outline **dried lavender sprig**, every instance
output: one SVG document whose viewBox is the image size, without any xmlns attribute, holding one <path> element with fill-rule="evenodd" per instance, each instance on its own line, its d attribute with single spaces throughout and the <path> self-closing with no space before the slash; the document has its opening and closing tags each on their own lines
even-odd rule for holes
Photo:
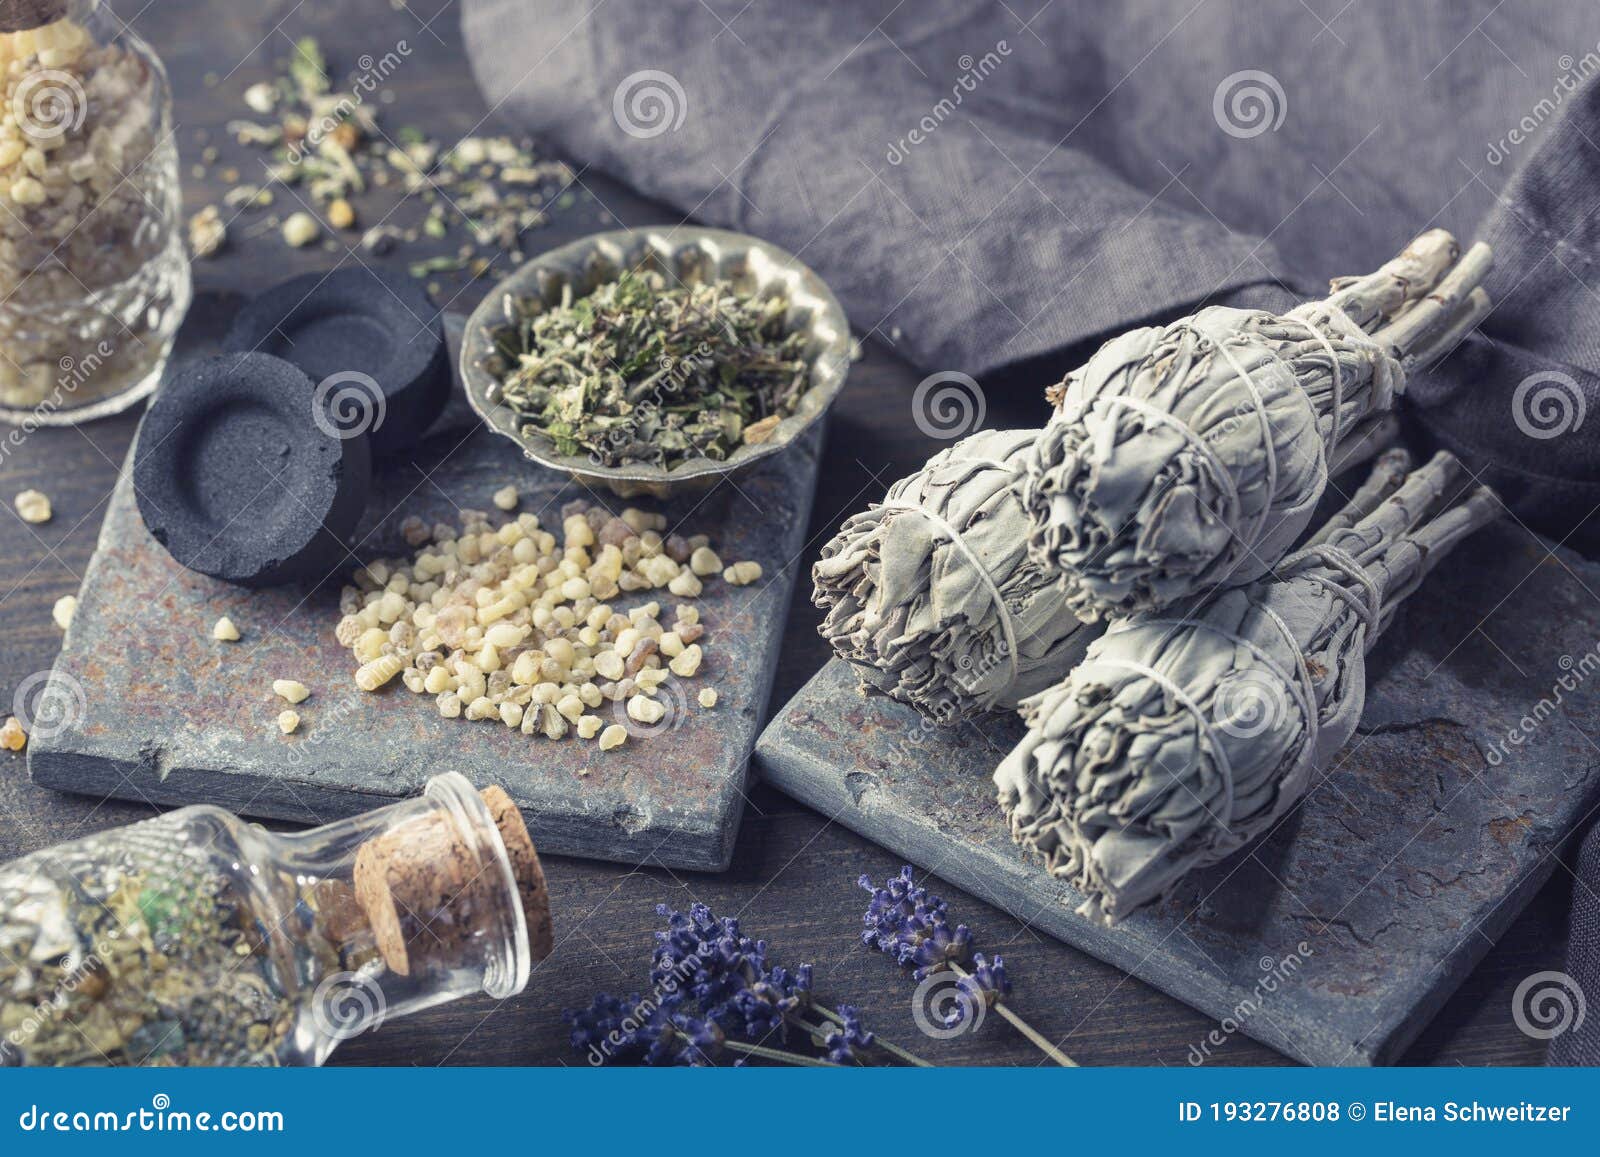
<svg viewBox="0 0 1600 1157">
<path fill-rule="evenodd" d="M 697 1002 L 708 1018 L 728 1032 L 741 1031 L 753 1042 L 775 1035 L 785 1042 L 789 1026 L 796 1027 L 819 1041 L 827 1041 L 828 1029 L 805 1019 L 806 1012 L 817 1012 L 856 1037 L 856 1047 L 861 1047 L 859 1016 L 852 1020 L 817 1003 L 812 992 L 812 965 L 803 963 L 791 970 L 770 962 L 768 943 L 744 935 L 737 917 L 717 917 L 708 906 L 697 902 L 685 914 L 659 904 L 656 911 L 669 922 L 666 931 L 656 933 L 651 978 L 658 991 L 683 991 Z M 909 1064 L 926 1066 L 928 1062 L 878 1036 L 876 1046 Z"/>
<path fill-rule="evenodd" d="M 1488 307 L 1478 286 L 1490 263 L 1487 246 L 1477 245 L 1462 257 L 1449 233 L 1426 232 L 1377 275 L 1337 284 L 1331 298 L 1279 315 L 1213 306 L 1172 325 L 1135 330 L 1110 341 L 1062 385 L 1058 410 L 1036 441 L 1021 494 L 1030 519 L 1030 555 L 1058 575 L 1071 608 L 1085 619 L 1154 611 L 1224 583 L 1246 583 L 1266 573 L 1304 531 L 1335 463 L 1349 461 L 1351 444 L 1369 445 L 1372 425 L 1387 413 L 1404 387 L 1406 366 L 1444 351 Z"/>
<path fill-rule="evenodd" d="M 1466 470 L 1447 453 L 1401 479 L 1394 458 L 1385 458 L 1345 512 L 1302 550 L 1283 560 L 1272 577 L 1183 605 L 1165 619 L 1133 619 L 1114 624 L 1065 681 L 1023 705 L 1029 734 L 995 771 L 995 781 L 1016 841 L 1042 855 L 1051 874 L 1067 878 L 1086 896 L 1081 914 L 1112 924 L 1165 895 L 1190 871 L 1217 862 L 1272 828 L 1302 798 L 1313 777 L 1352 736 L 1364 702 L 1363 658 L 1404 600 L 1454 545 L 1498 515 L 1498 501 L 1482 486 L 1460 496 Z"/>
<path fill-rule="evenodd" d="M 723 1042 L 723 1047 L 758 1058 L 801 1067 L 840 1067 L 840 1063 L 832 1059 L 825 1060 L 726 1038 Z"/>
<path fill-rule="evenodd" d="M 874 1033 L 866 1029 L 858 1010 L 852 1006 L 841 1004 L 836 1025 L 820 1028 L 820 1045 L 826 1049 L 829 1059 L 838 1064 L 860 1063 L 855 1050 L 868 1050 L 878 1043 Z"/>
<path fill-rule="evenodd" d="M 960 978 L 961 989 L 972 1003 L 980 1002 L 996 1011 L 1053 1061 L 1063 1067 L 1079 1067 L 1076 1062 L 1025 1021 L 1001 997 L 1010 995 L 1011 985 L 1004 972 L 1003 959 L 997 955 L 991 963 L 982 953 L 975 953 L 973 959 L 974 971 L 970 974 L 954 963 L 950 966 Z M 962 1014 L 958 1012 L 947 1018 L 947 1027 L 953 1027 L 951 1017 L 958 1021 Z"/>
<path fill-rule="evenodd" d="M 875 1045 L 900 1060 L 915 1067 L 933 1067 L 931 1063 L 875 1033 L 873 1035 Z M 837 1012 L 819 1004 L 814 1004 L 812 1009 L 839 1028 L 848 1030 L 851 1024 L 843 1012 L 850 1006 L 841 1005 Z"/>
<path fill-rule="evenodd" d="M 907 864 L 881 887 L 864 873 L 857 884 L 873 896 L 863 916 L 862 943 L 893 957 L 902 968 L 910 967 L 918 981 L 945 969 L 957 975 L 959 987 L 970 1001 L 992 1007 L 1057 1064 L 1070 1068 L 1077 1065 L 1018 1015 L 1002 999 L 1010 994 L 1011 986 L 998 956 L 992 965 L 981 953 L 973 953 L 973 939 L 967 925 L 949 926 L 947 902 L 915 881 L 915 869 Z"/>
</svg>

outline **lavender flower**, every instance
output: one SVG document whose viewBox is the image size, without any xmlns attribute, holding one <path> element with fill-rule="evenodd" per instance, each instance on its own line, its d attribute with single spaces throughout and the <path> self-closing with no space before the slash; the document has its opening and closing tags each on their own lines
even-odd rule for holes
<svg viewBox="0 0 1600 1157">
<path fill-rule="evenodd" d="M 930 973 L 954 964 L 965 964 L 971 957 L 972 937 L 967 925 L 950 926 L 946 902 L 915 883 L 913 867 L 907 865 L 881 889 L 866 875 L 859 877 L 859 885 L 873 895 L 864 916 L 863 943 L 895 957 L 900 966 L 913 968 L 913 977 L 920 982 Z"/>
<path fill-rule="evenodd" d="M 858 1059 L 855 1050 L 872 1048 L 876 1042 L 875 1035 L 865 1028 L 859 1010 L 852 1006 L 841 1004 L 836 1011 L 845 1024 L 830 1028 L 822 1042 L 830 1061 L 841 1065 L 857 1063 Z"/>
<path fill-rule="evenodd" d="M 573 1048 L 588 1053 L 592 1065 L 622 1058 L 650 1065 L 706 1065 L 724 1051 L 739 1054 L 738 1065 L 753 1057 L 789 1064 L 812 1065 L 860 1063 L 860 1052 L 874 1047 L 912 1065 L 927 1063 L 867 1031 L 856 1008 L 844 1006 L 836 1013 L 812 1001 L 813 966 L 803 963 L 791 969 L 771 962 L 767 942 L 744 936 L 737 918 L 718 918 L 705 904 L 695 903 L 684 913 L 659 904 L 656 911 L 666 919 L 666 929 L 656 933 L 651 970 L 652 996 L 622 999 L 602 992 L 585 1010 L 564 1010 Z M 802 1029 L 814 1045 L 825 1050 L 829 1059 L 767 1047 L 770 1036 L 786 1042 L 790 1027 Z M 946 928 L 940 936 L 930 931 L 928 952 L 946 951 L 958 936 Z"/>
<path fill-rule="evenodd" d="M 1076 1064 L 1029 1025 L 1001 1000 L 1012 992 L 1002 958 L 987 959 L 982 953 L 973 953 L 973 937 L 966 925 L 950 926 L 947 903 L 915 882 L 915 870 L 908 864 L 880 888 L 865 874 L 857 882 L 873 896 L 863 918 L 862 943 L 894 957 L 902 967 L 913 966 L 913 977 L 920 982 L 930 974 L 945 969 L 955 972 L 962 997 L 959 1010 L 943 1017 L 945 1027 L 952 1028 L 968 1019 L 978 1008 L 997 1008 L 1001 1015 L 1058 1064 L 1069 1066 Z"/>
<path fill-rule="evenodd" d="M 954 1028 L 965 1020 L 979 1007 L 992 1008 L 1004 997 L 1010 994 L 1012 986 L 1005 972 L 1003 958 L 997 955 L 991 962 L 980 952 L 973 956 L 972 972 L 958 981 L 958 990 L 964 997 L 958 1002 L 956 1011 L 946 1014 L 943 1025 L 947 1028 Z"/>
<path fill-rule="evenodd" d="M 648 1065 L 706 1065 L 720 1053 L 724 1038 L 721 1029 L 714 1023 L 682 1012 L 683 996 L 674 994 L 657 1001 L 631 994 L 626 1000 L 601 992 L 586 1010 L 564 1009 L 563 1016 L 571 1026 L 570 1040 L 575 1050 L 589 1052 L 591 1063 L 597 1066 L 613 1059 L 641 1060 Z"/>
<path fill-rule="evenodd" d="M 596 1049 L 615 1051 L 623 1047 L 631 1048 L 636 1040 L 636 1029 L 627 1023 L 641 1004 L 641 999 L 636 992 L 624 999 L 602 992 L 596 996 L 588 1010 L 564 1009 L 562 1015 L 571 1027 L 569 1039 L 574 1050 L 581 1052 Z"/>
<path fill-rule="evenodd" d="M 696 902 L 686 915 L 659 904 L 656 911 L 668 920 L 668 930 L 655 934 L 657 944 L 650 977 L 659 990 L 683 987 L 697 1000 L 707 1017 L 729 1031 L 740 1031 L 753 1041 L 775 1033 L 780 1041 L 786 1040 L 786 1017 L 810 1005 L 812 966 L 804 963 L 792 971 L 768 961 L 768 942 L 743 936 L 737 917 L 717 918 L 707 906 Z"/>
<path fill-rule="evenodd" d="M 724 1004 L 708 1010 L 709 1015 L 729 1031 L 741 1030 L 749 1039 L 758 1040 L 774 1034 L 783 1042 L 787 1038 L 787 1017 L 801 1012 L 810 1002 L 812 965 L 802 964 L 792 972 L 781 966 L 773 966 L 770 971 L 734 993 Z"/>
</svg>

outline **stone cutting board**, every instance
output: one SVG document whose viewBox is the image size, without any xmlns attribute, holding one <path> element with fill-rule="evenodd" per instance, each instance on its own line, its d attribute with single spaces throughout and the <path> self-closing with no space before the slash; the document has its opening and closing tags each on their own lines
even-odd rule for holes
<svg viewBox="0 0 1600 1157">
<path fill-rule="evenodd" d="M 493 723 L 442 719 L 430 700 L 398 685 L 371 695 L 355 688 L 353 657 L 334 640 L 339 586 L 248 592 L 182 569 L 148 535 L 137 512 L 128 469 L 120 476 L 56 667 L 58 724 L 36 728 L 28 760 L 33 781 L 56 789 L 164 804 L 214 803 L 248 815 L 322 823 L 413 794 L 435 773 L 457 769 L 477 784 L 500 783 L 521 807 L 540 851 L 696 870 L 722 870 L 729 862 L 743 803 L 748 759 L 773 681 L 779 642 L 816 483 L 821 423 L 795 445 L 708 493 L 659 503 L 643 498 L 630 504 L 663 511 L 687 533 L 708 532 L 724 560 L 755 559 L 766 569 L 762 582 L 741 588 L 709 581 L 699 602 L 706 627 L 705 660 L 668 729 L 602 754 L 594 743 L 526 736 Z M 520 487 L 521 506 L 552 525 L 563 502 L 580 497 L 625 506 L 524 460 L 516 445 L 480 425 L 459 395 L 411 461 L 381 468 L 358 540 L 362 560 L 404 554 L 401 519 L 454 520 L 457 506 L 493 511 L 490 496 L 511 481 Z M 297 678 L 311 689 L 297 734 L 281 736 L 274 720 L 285 705 L 269 692 L 274 678 Z M 230 615 L 244 636 L 235 644 L 213 642 L 210 628 L 221 615 Z M 718 689 L 717 707 L 702 710 L 692 696 L 703 685 Z M 661 591 L 664 608 L 678 601 Z"/>
<path fill-rule="evenodd" d="M 1167 901 L 1108 930 L 1074 914 L 1081 897 L 1013 845 L 996 802 L 990 772 L 1023 733 L 1016 716 L 995 716 L 951 730 L 926 728 L 909 708 L 859 691 L 851 669 L 834 659 L 787 704 L 757 742 L 758 773 L 782 791 L 1014 915 L 1219 1019 L 1218 1033 L 1243 1032 L 1310 1064 L 1355 1065 L 1393 1062 L 1552 872 L 1561 843 L 1595 808 L 1600 782 L 1600 637 L 1600 567 L 1504 522 L 1475 536 L 1414 595 L 1368 660 L 1369 691 L 1360 731 L 1300 806 L 1263 840 L 1188 880 Z M 1206 1041 L 1197 1041 L 1192 1063 L 1206 1060 Z"/>
</svg>

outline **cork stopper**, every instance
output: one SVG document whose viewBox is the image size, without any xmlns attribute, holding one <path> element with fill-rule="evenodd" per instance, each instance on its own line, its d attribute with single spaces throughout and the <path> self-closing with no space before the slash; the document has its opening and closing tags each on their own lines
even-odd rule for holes
<svg viewBox="0 0 1600 1157">
<path fill-rule="evenodd" d="M 435 811 L 367 841 L 357 851 L 353 875 L 356 898 L 372 927 L 376 944 L 387 966 L 400 976 L 457 966 L 501 903 L 502 879 L 497 871 L 485 871 L 476 848 L 464 838 L 448 815 Z M 532 962 L 545 958 L 553 948 L 553 932 L 546 885 L 538 857 L 518 809 L 499 787 L 491 787 L 479 793 L 491 814 L 508 855 L 527 927 Z"/>
<path fill-rule="evenodd" d="M 488 807 L 508 853 L 526 922 L 531 962 L 536 963 L 546 958 L 554 949 L 553 923 L 546 881 L 534 846 L 520 811 L 507 794 L 498 786 L 492 785 L 481 790 L 480 795 Z"/>
<path fill-rule="evenodd" d="M 12 33 L 34 29 L 62 19 L 66 14 L 68 6 L 67 0 L 0 0 L 0 33 Z"/>
</svg>

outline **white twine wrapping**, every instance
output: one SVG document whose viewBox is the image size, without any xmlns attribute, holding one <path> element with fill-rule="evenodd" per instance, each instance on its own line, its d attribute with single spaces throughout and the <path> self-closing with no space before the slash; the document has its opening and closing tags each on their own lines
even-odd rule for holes
<svg viewBox="0 0 1600 1157">
<path fill-rule="evenodd" d="M 1336 451 L 1342 436 L 1343 377 L 1338 356 L 1329 338 L 1312 317 L 1317 310 L 1326 308 L 1325 322 L 1342 338 L 1366 355 L 1373 368 L 1374 411 L 1388 410 L 1405 385 L 1404 369 L 1341 309 L 1320 301 L 1298 307 L 1282 317 L 1305 327 L 1327 354 L 1333 381 L 1330 435 L 1318 445 L 1319 471 L 1326 478 L 1330 451 Z M 1204 460 L 1236 513 L 1243 505 L 1234 479 L 1204 437 L 1180 417 L 1143 400 L 1117 395 L 1107 400 L 1108 420 L 1097 435 L 1104 440 L 1115 436 L 1115 407 L 1122 407 L 1176 431 Z M 1225 339 L 1219 340 L 1186 322 L 1181 324 L 1224 358 L 1248 391 L 1257 416 L 1266 462 L 1268 496 L 1275 494 L 1279 468 L 1267 404 L 1260 385 L 1229 349 Z M 1272 503 L 1264 502 L 1248 534 L 1238 533 L 1235 537 L 1244 551 L 1252 551 L 1272 520 Z M 1279 352 L 1269 349 L 1268 355 L 1292 374 L 1292 368 Z M 1109 456 L 1109 447 L 1102 445 L 1095 447 L 1101 458 Z"/>
<path fill-rule="evenodd" d="M 1008 686 L 1014 684 L 1020 675 L 1014 620 L 997 584 L 980 557 L 964 541 L 959 531 L 943 517 L 918 504 L 901 500 L 883 502 L 883 508 L 919 514 L 941 532 L 974 567 L 984 587 L 990 595 L 1000 618 L 1010 675 Z M 1012 468 L 986 460 L 977 460 L 984 464 L 1015 473 Z M 999 693 L 986 697 L 985 708 L 992 708 L 999 698 Z"/>
<path fill-rule="evenodd" d="M 1289 781 L 1306 772 L 1317 750 L 1320 733 L 1320 720 L 1307 656 L 1286 622 L 1272 607 L 1257 604 L 1255 608 L 1273 623 L 1293 654 L 1295 671 L 1291 676 L 1273 656 L 1251 640 L 1205 620 L 1144 619 L 1131 621 L 1107 633 L 1105 639 L 1150 625 L 1174 628 L 1169 638 L 1178 631 L 1199 627 L 1248 651 L 1294 695 L 1305 722 L 1306 736 L 1284 781 Z M 1211 752 L 1223 786 L 1222 816 L 1204 808 L 1225 834 L 1232 834 L 1235 777 L 1222 740 L 1217 734 L 1220 724 L 1208 717 L 1184 687 L 1154 667 L 1131 660 L 1096 658 L 1084 666 L 1126 670 L 1152 681 L 1195 718 L 1202 742 Z M 1357 602 L 1357 592 L 1336 585 L 1329 588 L 1359 615 L 1369 630 L 1375 629 L 1381 611 L 1381 594 L 1376 582 L 1360 563 L 1340 547 L 1321 544 L 1296 553 L 1283 561 L 1285 567 L 1314 559 L 1346 574 L 1359 586 L 1365 598 Z"/>
</svg>

